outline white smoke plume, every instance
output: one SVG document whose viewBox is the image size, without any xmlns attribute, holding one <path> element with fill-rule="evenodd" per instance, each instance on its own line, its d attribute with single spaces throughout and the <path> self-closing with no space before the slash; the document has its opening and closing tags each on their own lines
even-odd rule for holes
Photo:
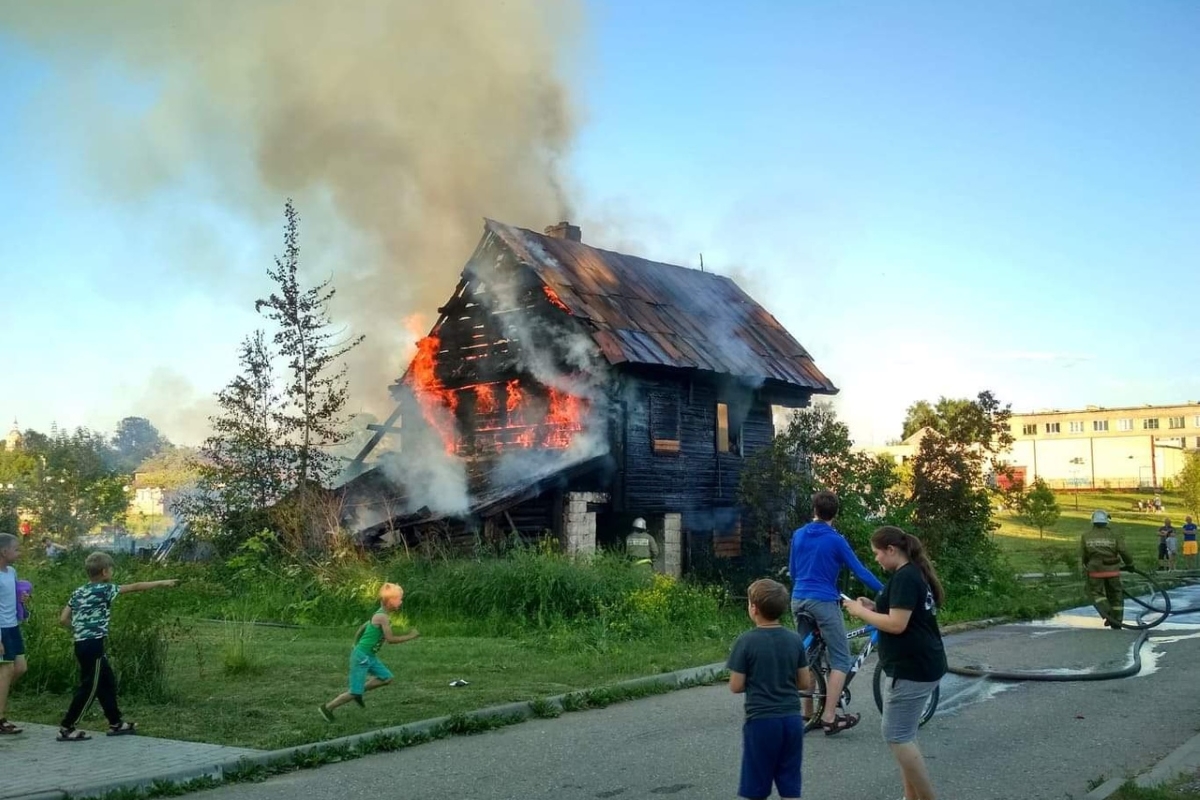
<svg viewBox="0 0 1200 800">
<path fill-rule="evenodd" d="M 199 255 L 185 243 L 210 239 L 202 229 L 217 219 L 260 234 L 272 252 L 280 250 L 283 199 L 294 196 L 302 217 L 302 261 L 317 279 L 331 275 L 339 292 L 334 316 L 368 338 L 351 356 L 351 411 L 369 411 L 382 418 L 392 409 L 387 390 L 413 353 L 414 340 L 401 321 L 419 314 L 427 331 L 439 306 L 448 298 L 488 216 L 535 228 L 569 217 L 561 163 L 573 140 L 575 111 L 564 78 L 564 59 L 579 52 L 583 0 L 346 0 L 260 0 L 226 3 L 109 0 L 98 2 L 0 0 L 0 34 L 17 38 L 47 59 L 53 70 L 29 116 L 46 146 L 79 158 L 103 200 L 131 205 L 182 192 L 195 200 L 196 211 L 179 214 L 179 269 L 194 269 L 207 290 L 229 293 L 228 266 L 210 246 Z M 268 260 L 252 273 L 259 288 Z M 241 302 L 251 302 L 257 289 L 248 287 Z"/>
</svg>

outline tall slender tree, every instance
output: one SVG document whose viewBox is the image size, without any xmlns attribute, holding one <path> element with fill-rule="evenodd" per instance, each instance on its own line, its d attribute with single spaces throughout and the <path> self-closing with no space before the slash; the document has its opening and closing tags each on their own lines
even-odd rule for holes
<svg viewBox="0 0 1200 800">
<path fill-rule="evenodd" d="M 346 337 L 343 331 L 334 330 L 327 309 L 336 292 L 328 279 L 306 289 L 300 282 L 299 216 L 290 198 L 285 205 L 284 254 L 276 259 L 276 268 L 267 272 L 278 288 L 266 298 L 256 301 L 255 309 L 279 326 L 273 340 L 281 356 L 286 359 L 287 378 L 284 389 L 287 406 L 277 417 L 279 432 L 294 446 L 296 461 L 296 479 L 302 494 L 310 481 L 324 482 L 333 476 L 333 460 L 323 448 L 339 444 L 346 436 L 342 413 L 348 394 L 344 357 L 363 340 L 363 336 Z"/>
<path fill-rule="evenodd" d="M 184 494 L 174 511 L 214 538 L 220 539 L 231 536 L 237 539 L 258 532 L 244 529 L 247 519 L 279 500 L 289 483 L 288 457 L 279 440 L 276 422 L 283 400 L 275 384 L 271 353 L 261 330 L 244 340 L 239 349 L 240 373 L 216 395 L 221 412 L 209 419 L 214 430 L 199 449 L 196 491 Z"/>
</svg>

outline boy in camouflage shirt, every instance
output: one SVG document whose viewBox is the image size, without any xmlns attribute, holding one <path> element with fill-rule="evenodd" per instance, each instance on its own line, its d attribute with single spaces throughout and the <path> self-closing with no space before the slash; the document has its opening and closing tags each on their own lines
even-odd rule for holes
<svg viewBox="0 0 1200 800">
<path fill-rule="evenodd" d="M 109 737 L 136 733 L 136 723 L 124 721 L 117 704 L 115 676 L 105 653 L 105 644 L 110 624 L 112 603 L 118 594 L 126 594 L 177 585 L 176 579 L 119 585 L 111 583 L 115 564 L 108 553 L 96 552 L 88 556 L 84 564 L 90 582 L 75 590 L 60 615 L 60 622 L 71 629 L 74 637 L 74 651 L 80 667 L 81 681 L 59 730 L 57 741 L 69 742 L 86 741 L 92 737 L 75 727 L 94 700 L 98 700 L 109 723 Z"/>
</svg>

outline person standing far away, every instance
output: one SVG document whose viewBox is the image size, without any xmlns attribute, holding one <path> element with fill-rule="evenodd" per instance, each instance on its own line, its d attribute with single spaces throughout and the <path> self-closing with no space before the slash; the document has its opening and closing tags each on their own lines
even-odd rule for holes
<svg viewBox="0 0 1200 800">
<path fill-rule="evenodd" d="M 659 552 L 657 544 L 653 536 L 649 534 L 645 519 L 639 517 L 633 521 L 631 533 L 626 536 L 625 541 L 626 555 L 637 564 L 653 567 Z"/>
<path fill-rule="evenodd" d="M 1185 561 L 1186 569 L 1191 570 L 1196 568 L 1196 563 L 1198 550 L 1197 533 L 1197 526 L 1190 515 L 1185 518 L 1185 523 L 1182 527 L 1183 537 L 1183 543 L 1182 554 Z"/>
<path fill-rule="evenodd" d="M 875 627 L 879 633 L 879 656 L 885 679 L 882 683 L 883 697 L 883 735 L 901 771 L 905 800 L 936 800 L 936 795 L 922 755 L 915 742 L 921 717 L 931 695 L 947 671 L 945 651 L 936 617 L 937 609 L 944 603 L 944 591 L 920 540 L 897 527 L 887 526 L 877 529 L 870 539 L 877 563 L 892 576 L 874 601 L 861 597 L 844 603 L 848 613 Z"/>
<path fill-rule="evenodd" d="M 1170 558 L 1168 539 L 1174 536 L 1174 529 L 1169 518 L 1166 518 L 1158 531 L 1158 565 L 1157 569 L 1161 571 L 1169 568 L 1169 556 Z"/>
<path fill-rule="evenodd" d="M 1123 618 L 1123 589 L 1120 574 L 1121 568 L 1133 568 L 1133 561 L 1125 545 L 1124 538 L 1109 528 L 1109 516 L 1104 510 L 1096 510 L 1092 516 L 1092 528 L 1081 536 L 1081 556 L 1085 577 L 1085 588 L 1095 607 L 1102 617 L 1106 626 L 1116 630 L 1121 630 Z"/>
<path fill-rule="evenodd" d="M 825 642 L 830 662 L 830 671 L 827 681 L 827 693 L 820 724 L 826 735 L 833 735 L 853 727 L 860 721 L 860 714 L 836 715 L 839 700 L 852 662 L 837 582 L 843 568 L 848 567 L 863 583 L 877 593 L 884 586 L 860 561 L 846 540 L 831 524 L 840 510 L 840 502 L 832 491 L 820 491 L 813 496 L 814 521 L 796 530 L 792 538 L 789 562 L 789 571 L 793 582 L 792 608 L 797 630 L 801 637 L 807 637 L 815 624 Z M 804 702 L 806 716 L 811 715 L 812 703 L 809 697 Z"/>
</svg>

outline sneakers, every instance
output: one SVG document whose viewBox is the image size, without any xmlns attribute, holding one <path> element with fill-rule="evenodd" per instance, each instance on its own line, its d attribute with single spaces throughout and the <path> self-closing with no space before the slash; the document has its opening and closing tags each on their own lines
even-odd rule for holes
<svg viewBox="0 0 1200 800">
<path fill-rule="evenodd" d="M 332 723 L 334 719 L 333 713 L 326 707 L 327 706 L 323 704 L 318 707 L 319 713 L 326 722 Z"/>
</svg>

